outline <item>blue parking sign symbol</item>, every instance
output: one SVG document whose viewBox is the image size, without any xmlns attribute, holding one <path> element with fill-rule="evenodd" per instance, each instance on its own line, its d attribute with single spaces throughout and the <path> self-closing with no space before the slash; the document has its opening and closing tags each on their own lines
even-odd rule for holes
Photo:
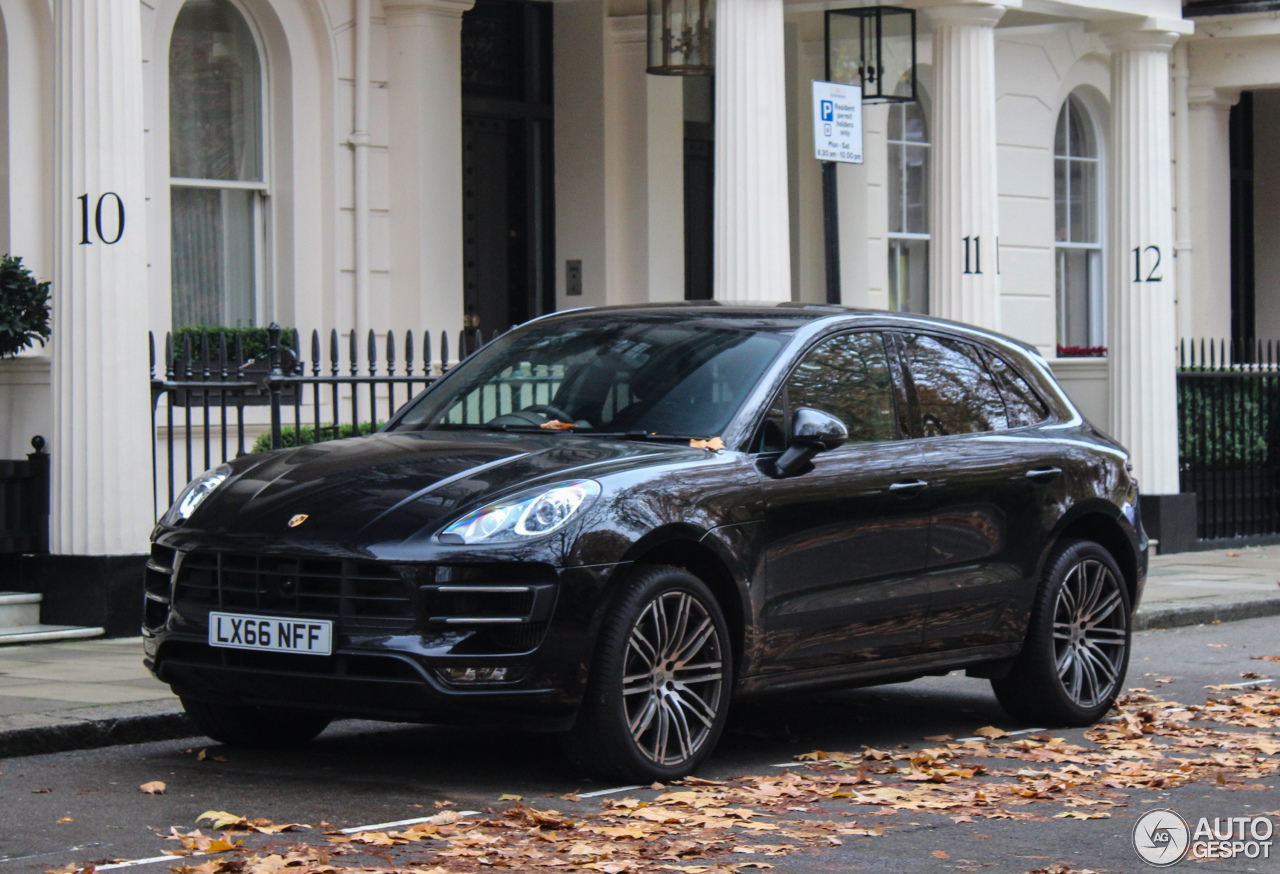
<svg viewBox="0 0 1280 874">
<path fill-rule="evenodd" d="M 821 117 L 823 121 L 830 121 L 834 120 L 834 106 L 833 101 L 827 100 L 823 100 L 821 103 Z"/>
</svg>

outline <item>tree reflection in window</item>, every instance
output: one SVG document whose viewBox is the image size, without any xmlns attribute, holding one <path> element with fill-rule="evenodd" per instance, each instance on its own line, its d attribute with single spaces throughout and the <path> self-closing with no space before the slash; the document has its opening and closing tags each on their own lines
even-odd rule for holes
<svg viewBox="0 0 1280 874">
<path fill-rule="evenodd" d="M 894 410 L 892 381 L 882 336 L 878 333 L 867 332 L 838 336 L 825 341 L 807 354 L 789 378 L 787 385 L 788 404 L 791 411 L 802 406 L 821 410 L 839 418 L 849 430 L 849 443 L 866 443 L 897 439 L 899 435 Z"/>
<path fill-rule="evenodd" d="M 1004 403 L 976 348 L 959 340 L 925 335 L 906 335 L 903 346 L 906 360 L 915 388 L 916 412 L 913 434 L 930 437 L 999 430 L 1008 428 Z"/>
</svg>

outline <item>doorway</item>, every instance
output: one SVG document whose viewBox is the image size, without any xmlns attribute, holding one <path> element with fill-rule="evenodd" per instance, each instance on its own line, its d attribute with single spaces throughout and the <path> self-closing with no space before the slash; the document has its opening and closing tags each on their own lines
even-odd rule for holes
<svg viewBox="0 0 1280 874">
<path fill-rule="evenodd" d="M 463 209 L 465 327 L 479 329 L 487 336 L 554 309 L 554 203 L 553 199 L 552 4 L 535 0 L 478 0 L 462 19 Z"/>
</svg>

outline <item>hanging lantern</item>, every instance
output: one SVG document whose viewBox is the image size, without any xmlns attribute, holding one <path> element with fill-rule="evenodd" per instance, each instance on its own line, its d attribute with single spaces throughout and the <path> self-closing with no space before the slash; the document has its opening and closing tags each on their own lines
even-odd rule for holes
<svg viewBox="0 0 1280 874">
<path fill-rule="evenodd" d="M 864 102 L 908 102 L 916 100 L 916 31 L 914 10 L 887 6 L 875 6 L 849 9 L 827 10 L 825 20 L 827 81 L 862 86 Z"/>
<path fill-rule="evenodd" d="M 648 0 L 648 73 L 660 75 L 708 75 L 714 71 L 714 0 Z"/>
</svg>

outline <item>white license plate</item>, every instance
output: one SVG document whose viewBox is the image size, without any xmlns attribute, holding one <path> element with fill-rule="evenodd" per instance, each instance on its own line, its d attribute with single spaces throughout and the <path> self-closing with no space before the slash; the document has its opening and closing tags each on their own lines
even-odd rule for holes
<svg viewBox="0 0 1280 874">
<path fill-rule="evenodd" d="M 236 649 L 327 655 L 332 654 L 332 622 L 328 620 L 286 618 L 212 612 L 209 615 L 208 640 L 209 646 Z"/>
</svg>

